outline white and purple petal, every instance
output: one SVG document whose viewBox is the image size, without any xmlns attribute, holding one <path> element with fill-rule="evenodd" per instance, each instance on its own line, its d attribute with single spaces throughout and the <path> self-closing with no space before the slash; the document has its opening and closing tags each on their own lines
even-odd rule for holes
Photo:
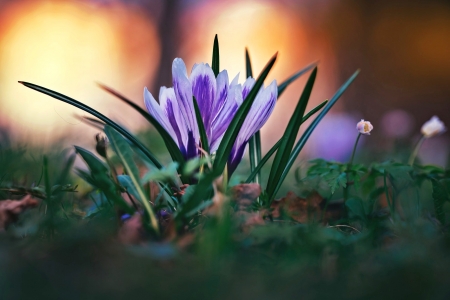
<svg viewBox="0 0 450 300">
<path fill-rule="evenodd" d="M 217 79 L 216 77 L 217 87 L 216 94 L 212 110 L 212 114 L 213 118 L 211 121 L 213 121 L 222 109 L 226 101 L 228 93 L 229 87 L 229 83 L 228 74 L 226 70 L 224 70 L 218 74 Z"/>
<path fill-rule="evenodd" d="M 173 129 L 176 136 L 179 147 L 184 156 L 187 152 L 188 136 L 188 131 L 185 120 L 181 113 L 178 102 L 175 95 L 174 89 L 172 88 L 161 87 L 160 92 L 159 99 L 161 108 L 165 113 Z"/>
<path fill-rule="evenodd" d="M 180 58 L 176 58 L 173 62 L 172 69 L 173 82 L 175 94 L 178 102 L 181 113 L 185 120 L 188 131 L 192 131 L 195 140 L 199 140 L 199 133 L 193 103 L 192 87 L 191 83 L 188 78 L 186 68 L 184 61 Z"/>
<path fill-rule="evenodd" d="M 155 118 L 160 125 L 168 132 L 173 139 L 178 145 L 180 148 L 180 145 L 178 141 L 177 136 L 171 125 L 167 116 L 163 110 L 155 99 L 145 86 L 143 96 L 144 94 L 144 102 L 147 109 L 150 115 Z"/>
<path fill-rule="evenodd" d="M 239 107 L 242 103 L 242 92 L 240 84 L 232 86 L 228 92 L 228 95 L 223 107 L 217 116 L 214 120 L 212 126 L 212 137 L 210 141 L 210 146 L 211 152 L 216 151 L 222 139 L 223 135 L 233 119 L 235 114 Z"/>
<path fill-rule="evenodd" d="M 217 85 L 216 80 L 214 73 L 211 68 L 208 64 L 201 63 L 194 65 L 191 73 L 190 80 L 192 87 L 192 93 L 196 100 L 198 104 L 199 108 L 203 121 L 206 133 L 207 133 L 208 137 L 211 135 L 211 122 L 214 117 L 213 112 L 214 104 L 216 96 Z"/>
<path fill-rule="evenodd" d="M 244 83 L 242 89 L 242 93 L 243 99 L 245 99 L 251 90 L 255 83 L 255 79 L 251 77 L 248 77 L 246 81 Z"/>
</svg>

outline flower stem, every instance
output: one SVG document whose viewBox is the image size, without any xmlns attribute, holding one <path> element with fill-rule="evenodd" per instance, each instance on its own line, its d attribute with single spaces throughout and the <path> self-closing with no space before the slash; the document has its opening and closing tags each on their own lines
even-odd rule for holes
<svg viewBox="0 0 450 300">
<path fill-rule="evenodd" d="M 355 154 L 359 140 L 361 136 L 361 133 L 359 133 L 356 139 L 353 149 L 352 155 L 350 161 L 347 166 L 347 172 L 346 170 L 347 176 L 347 182 L 346 186 L 343 191 L 344 205 L 345 207 L 345 202 L 346 202 L 348 198 L 349 186 L 349 172 L 351 169 L 353 162 Z"/>
<path fill-rule="evenodd" d="M 422 136 L 416 145 L 416 146 L 409 159 L 408 163 L 411 167 L 413 165 L 416 157 L 418 153 L 420 148 L 426 138 L 423 134 Z"/>
<path fill-rule="evenodd" d="M 347 170 L 350 170 L 352 166 L 355 154 L 359 140 L 361 136 L 361 133 L 359 133 L 355 142 L 353 149 L 351 158 L 349 163 L 348 166 Z"/>
</svg>

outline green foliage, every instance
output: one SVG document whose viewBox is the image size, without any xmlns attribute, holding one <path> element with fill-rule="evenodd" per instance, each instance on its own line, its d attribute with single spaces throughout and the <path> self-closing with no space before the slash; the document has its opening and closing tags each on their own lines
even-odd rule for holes
<svg viewBox="0 0 450 300">
<path fill-rule="evenodd" d="M 317 68 L 315 68 L 310 76 L 302 93 L 296 107 L 284 133 L 281 139 L 281 143 L 276 153 L 269 177 L 266 189 L 267 192 L 271 198 L 275 197 L 274 193 L 277 182 L 276 178 L 280 178 L 281 175 L 286 167 L 299 130 L 302 123 L 303 116 L 305 112 L 314 84 L 317 72 Z"/>
</svg>

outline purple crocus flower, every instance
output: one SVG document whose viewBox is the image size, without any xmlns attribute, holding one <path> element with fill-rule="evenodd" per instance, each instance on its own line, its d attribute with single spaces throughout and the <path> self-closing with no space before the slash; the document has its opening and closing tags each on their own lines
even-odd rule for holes
<svg viewBox="0 0 450 300">
<path fill-rule="evenodd" d="M 160 87 L 159 104 L 145 87 L 144 92 L 144 101 L 149 112 L 166 130 L 172 137 L 180 149 L 185 159 L 190 159 L 200 155 L 199 147 L 200 139 L 193 102 L 193 96 L 197 100 L 207 136 L 211 153 L 216 151 L 237 110 L 255 83 L 254 79 L 249 77 L 242 86 L 238 82 L 238 74 L 230 84 L 227 70 L 220 72 L 216 78 L 210 66 L 203 63 L 195 64 L 188 79 L 185 63 L 181 58 L 176 58 L 172 64 L 173 88 Z M 237 138 L 228 161 L 228 171 L 230 176 L 243 157 L 245 148 L 250 138 L 264 125 L 274 108 L 277 97 L 277 86 L 275 80 L 266 88 L 261 88 L 253 104 Z"/>
</svg>

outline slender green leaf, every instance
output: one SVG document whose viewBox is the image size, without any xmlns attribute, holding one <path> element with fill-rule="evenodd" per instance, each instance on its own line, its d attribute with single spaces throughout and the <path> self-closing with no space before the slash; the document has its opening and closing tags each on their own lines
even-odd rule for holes
<svg viewBox="0 0 450 300">
<path fill-rule="evenodd" d="M 278 99 L 288 86 L 297 79 L 301 76 L 306 73 L 310 70 L 317 66 L 317 64 L 318 63 L 314 62 L 299 71 L 280 84 L 278 87 Z"/>
<path fill-rule="evenodd" d="M 213 169 L 216 175 L 220 175 L 223 171 L 225 167 L 235 141 L 241 128 L 244 121 L 264 81 L 274 64 L 277 58 L 277 54 L 275 54 L 268 63 L 263 70 L 257 80 L 255 84 L 248 95 L 244 100 L 242 104 L 237 111 L 234 117 L 224 135 L 222 140 L 216 153 L 216 157 L 214 162 Z"/>
<path fill-rule="evenodd" d="M 297 105 L 291 117 L 284 133 L 281 139 L 281 143 L 274 159 L 267 184 L 267 194 L 271 195 L 276 185 L 276 178 L 279 178 L 287 164 L 303 119 L 304 114 L 313 88 L 317 73 L 317 68 L 315 68 L 311 74 L 301 95 Z"/>
<path fill-rule="evenodd" d="M 281 144 L 282 139 L 281 141 L 281 139 L 277 141 L 277 142 L 267 153 L 262 159 L 260 162 L 252 172 L 248 178 L 247 177 L 246 183 L 251 183 L 252 181 L 259 172 L 261 169 L 267 162 L 270 158 L 278 149 Z"/>
<path fill-rule="evenodd" d="M 168 132 L 164 128 L 157 120 L 146 111 L 132 101 L 127 98 L 116 91 L 100 83 L 96 83 L 100 86 L 99 87 L 126 103 L 133 108 L 138 112 L 148 121 L 152 124 L 161 136 L 171 156 L 173 161 L 178 162 L 181 166 L 185 162 L 184 158 L 180 150 L 175 142 Z"/>
<path fill-rule="evenodd" d="M 22 84 L 27 87 L 47 95 L 61 101 L 72 105 L 89 113 L 98 118 L 112 127 L 138 147 L 152 162 L 157 168 L 162 168 L 162 165 L 157 159 L 152 152 L 148 149 L 138 140 L 131 134 L 123 128 L 102 114 L 88 106 L 74 99 L 49 89 L 28 82 L 18 81 Z"/>
<path fill-rule="evenodd" d="M 212 69 L 215 75 L 215 77 L 217 77 L 220 71 L 220 70 L 219 48 L 218 37 L 216 33 L 214 40 L 213 50 L 212 59 Z"/>
<path fill-rule="evenodd" d="M 359 69 L 345 82 L 335 94 L 324 108 L 305 131 L 295 146 L 289 158 L 289 160 L 283 172 L 279 178 L 275 178 L 276 182 L 275 188 L 269 197 L 271 202 L 280 188 L 290 169 L 294 163 L 301 150 L 302 150 L 308 139 L 312 133 L 319 123 L 334 105 L 344 92 L 359 74 Z"/>
<path fill-rule="evenodd" d="M 267 153 L 260 161 L 258 165 L 248 178 L 247 177 L 246 183 L 251 183 L 254 178 L 256 175 L 275 152 L 277 150 L 281 143 L 281 139 L 277 141 L 277 142 Z M 328 101 L 329 100 L 326 100 L 314 108 L 303 117 L 302 122 L 302 123 L 306 121 L 307 120 L 324 106 L 325 106 Z"/>
<path fill-rule="evenodd" d="M 138 200 L 143 204 L 153 230 L 157 233 L 159 232 L 159 226 L 158 221 L 154 212 L 150 205 L 150 201 L 147 194 L 143 188 L 140 183 L 139 171 L 136 165 L 133 160 L 133 155 L 132 151 L 130 147 L 124 138 L 119 133 L 109 126 L 105 126 L 105 131 L 115 152 L 120 159 L 132 182 L 136 189 L 138 196 Z"/>
<path fill-rule="evenodd" d="M 198 104 L 198 103 L 195 97 L 193 97 L 194 111 L 195 109 L 196 118 L 199 131 L 200 134 L 201 148 L 209 154 L 210 154 L 209 144 L 208 139 L 204 125 L 200 110 Z"/>
<path fill-rule="evenodd" d="M 251 172 L 253 172 L 258 164 L 261 160 L 261 142 L 260 131 L 258 131 L 250 138 L 249 143 L 249 152 L 250 168 Z M 246 78 L 253 77 L 253 73 L 249 54 L 248 49 L 245 50 L 246 64 Z M 255 180 L 256 184 L 261 182 L 260 174 L 259 171 L 256 175 Z"/>
</svg>

